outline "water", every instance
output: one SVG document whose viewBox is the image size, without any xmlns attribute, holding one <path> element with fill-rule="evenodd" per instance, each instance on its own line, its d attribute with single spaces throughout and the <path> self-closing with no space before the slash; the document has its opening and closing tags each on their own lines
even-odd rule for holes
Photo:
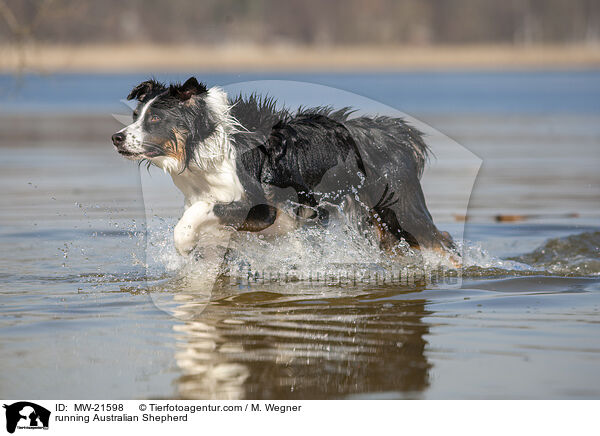
<svg viewBox="0 0 600 436">
<path fill-rule="evenodd" d="M 423 181 L 428 203 L 438 226 L 465 240 L 465 268 L 461 278 L 449 272 L 421 276 L 417 267 L 388 262 L 366 241 L 353 237 L 341 223 L 324 234 L 304 230 L 277 240 L 241 237 L 231 261 L 229 278 L 207 288 L 202 265 L 182 261 L 173 252 L 171 229 L 182 209 L 181 199 L 157 170 L 146 172 L 115 154 L 107 138 L 120 126 L 109 114 L 125 112 L 119 100 L 142 75 L 25 77 L 18 88 L 10 77 L 0 77 L 2 96 L 0 230 L 0 347 L 0 397 L 13 398 L 598 398 L 600 353 L 600 175 L 599 73 L 591 72 L 566 73 L 462 73 L 359 75 L 208 75 L 209 83 L 229 83 L 267 78 L 307 81 L 346 89 L 394 106 L 455 140 L 483 161 L 468 204 L 469 222 L 456 220 L 464 215 L 464 176 L 475 174 L 462 155 L 441 151 Z M 526 219 L 513 222 L 495 222 L 496 214 L 523 215 Z M 295 94 L 291 90 L 285 101 L 319 99 L 319 95 Z M 331 103 L 344 104 L 343 95 L 321 95 Z M 429 139 L 441 145 L 450 143 L 432 131 Z"/>
</svg>

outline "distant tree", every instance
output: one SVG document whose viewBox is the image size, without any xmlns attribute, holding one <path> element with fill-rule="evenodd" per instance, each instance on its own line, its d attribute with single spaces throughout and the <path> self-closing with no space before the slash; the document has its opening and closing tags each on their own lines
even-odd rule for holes
<svg viewBox="0 0 600 436">
<path fill-rule="evenodd" d="M 0 43 L 21 46 L 32 41 L 57 44 L 104 43 L 133 43 L 137 42 L 215 44 L 244 43 L 268 44 L 285 43 L 308 45 L 404 44 L 507 43 L 521 44 L 536 43 L 600 43 L 600 0 L 292 0 L 132 0 L 124 2 L 120 0 L 0 0 Z"/>
</svg>

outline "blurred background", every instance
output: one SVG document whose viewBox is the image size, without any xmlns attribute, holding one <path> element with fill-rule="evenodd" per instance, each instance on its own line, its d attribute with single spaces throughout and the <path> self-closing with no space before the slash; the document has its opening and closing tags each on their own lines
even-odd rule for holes
<svg viewBox="0 0 600 436">
<path fill-rule="evenodd" d="M 129 1 L 107 0 L 100 3 L 89 0 L 4 0 L 0 3 L 5 24 L 0 34 L 3 42 L 34 41 L 53 44 L 132 43 L 266 44 L 319 45 L 394 44 L 417 44 L 421 45 L 475 43 L 529 44 L 536 43 L 576 43 L 597 44 L 600 40 L 600 5 L 595 0 L 512 0 L 501 2 L 490 0 L 293 0 L 216 0 L 200 2 L 191 0 L 159 1 Z"/>
<path fill-rule="evenodd" d="M 280 1 L 274 0 L 142 1 L 0 0 L 0 68 L 4 70 L 34 69 L 47 70 L 73 69 L 78 70 L 97 69 L 119 71 L 152 66 L 171 71 L 187 67 L 202 67 L 214 70 L 331 69 L 347 68 L 376 69 L 462 66 L 559 65 L 565 66 L 599 64 L 600 4 L 593 0 L 512 0 L 501 2 L 490 0 L 300 0 Z"/>
</svg>

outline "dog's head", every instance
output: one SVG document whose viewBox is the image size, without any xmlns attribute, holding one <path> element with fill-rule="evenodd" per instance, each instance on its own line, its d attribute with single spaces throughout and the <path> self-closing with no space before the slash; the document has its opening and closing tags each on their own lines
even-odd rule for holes
<svg viewBox="0 0 600 436">
<path fill-rule="evenodd" d="M 169 171 L 183 171 L 193 161 L 203 156 L 202 145 L 216 132 L 227 117 L 229 108 L 226 94 L 218 88 L 209 89 L 192 77 L 183 84 L 173 84 L 167 86 L 154 80 L 145 81 L 134 87 L 128 96 L 128 100 L 136 99 L 138 103 L 133 113 L 133 123 L 113 135 L 112 141 L 117 151 L 128 159 L 137 160 L 146 160 Z"/>
</svg>

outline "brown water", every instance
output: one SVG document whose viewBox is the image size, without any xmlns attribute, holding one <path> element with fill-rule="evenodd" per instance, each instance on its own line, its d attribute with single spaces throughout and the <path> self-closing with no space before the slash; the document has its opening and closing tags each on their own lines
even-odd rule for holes
<svg viewBox="0 0 600 436">
<path fill-rule="evenodd" d="M 366 246 L 343 242 L 334 232 L 321 241 L 318 236 L 302 234 L 283 241 L 244 240 L 239 246 L 246 249 L 232 262 L 230 278 L 208 289 L 198 285 L 203 265 L 183 262 L 172 254 L 169 230 L 181 209 L 180 199 L 157 189 L 154 205 L 170 211 L 154 215 L 145 194 L 153 184 L 132 164 L 121 159 L 99 132 L 116 130 L 119 124 L 108 117 L 46 117 L 34 123 L 23 117 L 3 116 L 0 212 L 0 396 L 7 398 L 465 398 L 600 398 L 600 202 L 600 125 L 595 116 L 445 116 L 421 117 L 484 159 L 470 202 L 469 220 L 464 228 L 466 269 L 460 278 L 452 274 L 430 277 L 399 277 Z M 438 226 L 459 235 L 463 230 L 452 192 L 445 188 L 449 177 L 459 177 L 461 171 L 431 173 L 425 184 L 428 201 Z M 492 217 L 499 213 L 538 214 L 535 218 L 513 223 L 495 223 Z M 161 173 L 151 173 L 155 184 L 162 187 Z M 295 281 L 298 272 L 317 274 Z M 248 279 L 247 268 L 262 273 Z M 576 211 L 578 218 L 563 216 Z"/>
</svg>

